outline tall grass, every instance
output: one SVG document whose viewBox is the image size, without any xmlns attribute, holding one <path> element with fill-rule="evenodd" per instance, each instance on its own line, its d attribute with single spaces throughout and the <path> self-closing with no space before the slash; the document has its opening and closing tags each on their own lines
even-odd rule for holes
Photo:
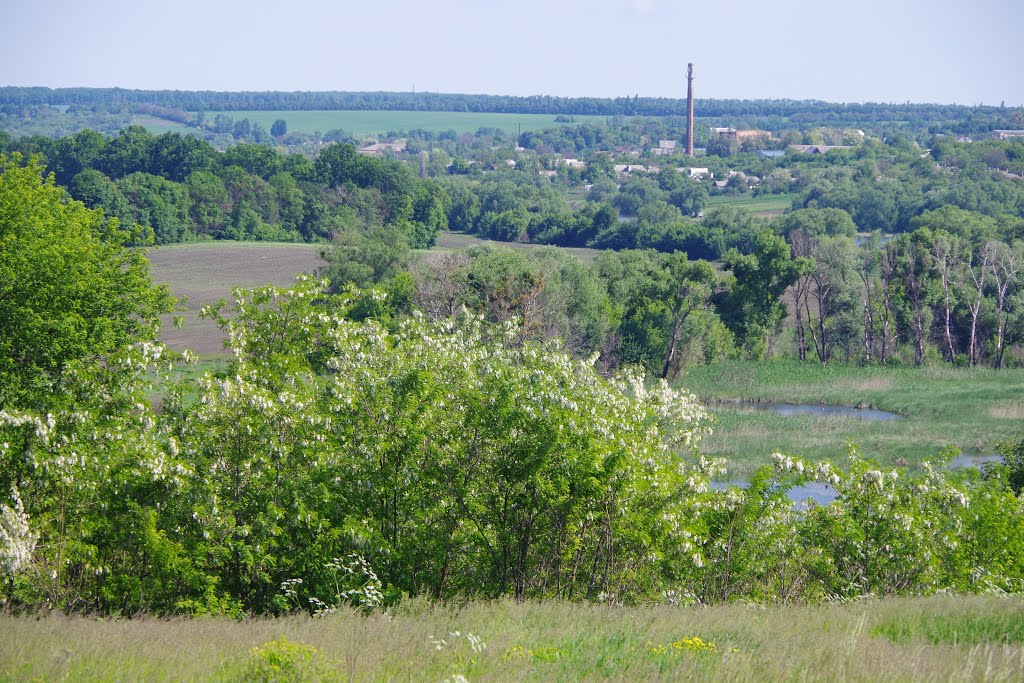
<svg viewBox="0 0 1024 683">
<path fill-rule="evenodd" d="M 214 618 L 187 620 L 127 619 L 101 620 L 72 617 L 0 617 L 0 678 L 7 680 L 143 681 L 148 680 L 455 680 L 457 674 L 471 681 L 545 680 L 812 680 L 837 681 L 920 680 L 1020 680 L 1024 673 L 1024 647 L 1014 634 L 1024 603 L 1018 598 L 937 596 L 933 598 L 874 600 L 842 605 L 758 608 L 736 605 L 709 608 L 649 607 L 627 608 L 562 604 L 474 603 L 459 607 L 432 607 L 416 600 L 390 614 L 337 613 L 321 620 L 298 616 L 237 622 Z M 972 629 L 970 638 L 932 637 L 917 624 L 956 625 L 968 618 L 988 626 Z M 895 627 L 901 635 L 894 639 L 889 634 Z"/>
<path fill-rule="evenodd" d="M 861 367 L 835 364 L 824 367 L 814 362 L 734 362 L 691 368 L 677 381 L 708 403 L 717 420 L 715 432 L 705 443 L 705 453 L 728 458 L 731 476 L 743 476 L 767 460 L 772 451 L 783 451 L 815 458 L 843 460 L 848 442 L 858 443 L 864 454 L 888 464 L 906 461 L 911 467 L 926 459 L 934 460 L 939 450 L 951 446 L 971 455 L 990 455 L 999 441 L 1024 438 L 1024 423 L 1019 416 L 1024 387 L 1024 370 L 959 369 L 950 367 L 900 368 Z M 807 416 L 783 417 L 769 412 L 752 410 L 743 401 L 844 405 L 875 408 L 900 414 L 904 419 L 884 423 L 856 418 Z"/>
</svg>

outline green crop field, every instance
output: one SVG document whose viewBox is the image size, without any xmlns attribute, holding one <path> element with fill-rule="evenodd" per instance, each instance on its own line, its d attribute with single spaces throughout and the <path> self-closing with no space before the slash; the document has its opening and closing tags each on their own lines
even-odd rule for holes
<svg viewBox="0 0 1024 683">
<path fill-rule="evenodd" d="M 745 195 L 726 195 L 714 196 L 709 199 L 705 210 L 725 206 L 729 206 L 764 215 L 773 215 L 791 208 L 795 194 L 787 194 L 755 196 Z"/>
<path fill-rule="evenodd" d="M 481 128 L 497 128 L 511 134 L 519 130 L 535 130 L 564 125 L 556 122 L 554 114 L 515 114 L 460 112 L 373 111 L 316 110 L 312 111 L 241 111 L 205 112 L 208 122 L 220 113 L 230 116 L 236 121 L 247 118 L 269 130 L 274 121 L 282 119 L 287 122 L 288 130 L 309 133 L 318 131 L 322 133 L 336 129 L 358 136 L 384 134 L 390 131 L 421 129 L 431 131 L 442 131 L 453 130 L 459 133 L 474 133 Z M 576 123 L 592 123 L 603 125 L 608 118 L 603 116 L 574 116 Z"/>
<path fill-rule="evenodd" d="M 461 606 L 432 605 L 412 599 L 385 614 L 343 610 L 320 619 L 302 616 L 234 621 L 216 617 L 192 619 L 48 617 L 0 615 L 0 676 L 1 680 L 133 681 L 166 680 L 259 681 L 564 681 L 568 680 L 851 681 L 1011 681 L 1024 679 L 1024 604 L 1019 597 L 938 595 L 928 598 L 870 600 L 814 607 L 725 605 L 710 607 L 620 607 L 550 603 L 476 602 Z"/>
<path fill-rule="evenodd" d="M 971 456 L 991 455 L 1000 440 L 1024 438 L 1024 369 L 959 369 L 946 366 L 889 368 L 834 365 L 824 367 L 814 362 L 736 362 L 689 368 L 677 382 L 705 401 L 717 420 L 714 434 L 706 441 L 703 450 L 710 455 L 726 457 L 731 477 L 746 477 L 756 467 L 770 463 L 770 453 L 780 451 L 815 459 L 827 459 L 845 466 L 848 441 L 859 445 L 863 455 L 891 465 L 899 461 L 915 467 L 950 445 Z M 768 411 L 755 409 L 751 402 L 761 402 L 868 407 L 898 413 L 902 420 L 876 421 L 853 417 L 802 415 L 787 417 Z"/>
</svg>

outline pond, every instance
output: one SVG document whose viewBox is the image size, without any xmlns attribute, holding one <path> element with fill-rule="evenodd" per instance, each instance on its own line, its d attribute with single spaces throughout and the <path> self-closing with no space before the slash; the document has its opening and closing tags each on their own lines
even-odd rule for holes
<svg viewBox="0 0 1024 683">
<path fill-rule="evenodd" d="M 800 509 L 804 509 L 808 500 L 812 500 L 816 503 L 823 506 L 828 505 L 835 501 L 838 496 L 834 487 L 827 483 L 811 481 L 799 486 L 793 486 L 787 493 L 788 497 Z M 1001 456 L 993 455 L 961 455 L 951 460 L 947 467 L 953 469 L 972 467 L 981 468 L 985 463 L 1002 461 Z M 749 482 L 742 480 L 735 480 L 727 482 L 713 481 L 710 485 L 713 490 L 723 491 L 732 486 L 743 488 L 749 487 Z"/>
<path fill-rule="evenodd" d="M 845 417 L 877 421 L 887 421 L 903 419 L 901 415 L 886 411 L 869 408 L 863 408 L 848 406 L 780 403 L 776 402 L 766 402 L 744 401 L 736 405 L 759 410 L 769 411 L 783 416 L 790 417 L 800 415 L 815 415 L 825 417 Z"/>
<path fill-rule="evenodd" d="M 1001 456 L 995 454 L 983 455 L 968 455 L 962 454 L 952 459 L 948 464 L 948 468 L 955 469 L 973 467 L 981 469 L 985 463 L 997 462 L 1002 462 Z"/>
<path fill-rule="evenodd" d="M 799 486 L 793 486 L 787 493 L 788 497 L 796 504 L 798 508 L 803 508 L 805 503 L 809 499 L 820 505 L 828 505 L 837 499 L 837 493 L 831 485 L 821 482 L 809 482 Z M 749 482 L 742 480 L 736 480 L 728 482 L 714 481 L 710 484 L 712 490 L 723 491 L 732 486 L 743 488 L 749 487 Z"/>
</svg>

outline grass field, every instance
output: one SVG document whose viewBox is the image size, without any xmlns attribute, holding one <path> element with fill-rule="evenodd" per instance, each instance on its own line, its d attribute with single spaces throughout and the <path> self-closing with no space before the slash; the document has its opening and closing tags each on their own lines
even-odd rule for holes
<svg viewBox="0 0 1024 683">
<path fill-rule="evenodd" d="M 488 240 L 464 233 L 448 232 L 439 235 L 436 246 L 428 252 L 421 252 L 428 258 L 433 258 L 439 255 L 468 248 L 474 246 L 489 245 L 493 247 L 529 250 L 543 248 L 547 245 L 512 242 L 504 242 Z M 600 254 L 602 250 L 585 248 L 555 247 L 558 249 L 589 263 Z"/>
<path fill-rule="evenodd" d="M 182 315 L 185 324 L 179 329 L 165 323 L 161 338 L 173 350 L 189 349 L 203 357 L 215 356 L 223 352 L 223 336 L 213 322 L 198 318 L 198 312 L 202 306 L 216 303 L 222 299 L 230 300 L 230 290 L 236 287 L 250 288 L 270 284 L 282 286 L 292 283 L 296 274 L 313 272 L 324 265 L 318 254 L 323 245 L 308 244 L 258 243 L 215 241 L 163 246 L 151 249 L 147 253 L 154 282 L 168 284 L 176 296 L 188 298 L 187 309 Z"/>
<path fill-rule="evenodd" d="M 890 465 L 901 458 L 913 466 L 933 457 L 945 446 L 955 446 L 970 456 L 991 454 L 999 440 L 1024 438 L 1024 370 L 957 369 L 948 367 L 904 368 L 865 367 L 781 362 L 735 362 L 691 368 L 677 382 L 706 401 L 716 417 L 715 433 L 705 442 L 704 452 L 728 459 L 730 476 L 744 477 L 756 467 L 768 463 L 771 452 L 781 451 L 845 464 L 847 442 L 858 443 L 864 455 Z M 852 418 L 807 415 L 787 417 L 737 404 L 740 400 L 870 407 L 901 414 L 903 419 L 883 422 Z"/>
<path fill-rule="evenodd" d="M 874 600 L 816 607 L 752 607 L 737 605 L 702 608 L 657 607 L 621 608 L 594 605 L 475 603 L 460 607 L 434 607 L 415 601 L 388 614 L 337 613 L 323 619 L 295 617 L 229 621 L 224 619 L 164 620 L 149 618 L 102 620 L 72 617 L 0 617 L 0 679 L 8 681 L 51 680 L 88 681 L 209 680 L 344 681 L 677 680 L 750 681 L 778 680 L 855 681 L 935 681 L 940 680 L 1019 681 L 1024 675 L 1024 602 L 1014 597 L 940 595 L 931 598 Z"/>
<path fill-rule="evenodd" d="M 474 133 L 481 128 L 497 128 L 511 134 L 520 130 L 536 130 L 571 124 L 561 124 L 555 121 L 555 114 L 515 114 L 459 112 L 374 111 L 315 110 L 311 111 L 241 111 L 207 112 L 206 119 L 211 120 L 220 113 L 230 116 L 236 121 L 246 118 L 268 130 L 276 120 L 282 119 L 287 122 L 288 130 L 307 133 L 322 132 L 338 129 L 357 136 L 382 134 L 392 131 L 420 129 L 431 131 L 442 131 L 453 130 L 459 133 Z M 575 116 L 575 123 L 590 123 L 604 125 L 608 118 L 603 116 Z"/>
<path fill-rule="evenodd" d="M 795 194 L 766 195 L 757 197 L 747 195 L 722 195 L 709 197 L 705 211 L 718 207 L 727 206 L 739 208 L 766 217 L 780 214 L 791 207 Z"/>
</svg>

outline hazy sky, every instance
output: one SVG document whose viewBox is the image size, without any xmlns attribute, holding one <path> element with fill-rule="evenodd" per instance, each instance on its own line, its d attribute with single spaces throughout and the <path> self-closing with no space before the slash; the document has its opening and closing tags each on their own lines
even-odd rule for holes
<svg viewBox="0 0 1024 683">
<path fill-rule="evenodd" d="M 143 0 L 54 0 L 39 2 L 1 1 L 0 14 L 6 29 L 0 45 L 0 85 L 76 86 L 198 90 L 373 90 L 610 97 L 624 95 L 685 97 L 686 62 L 695 62 L 697 97 L 818 99 L 839 102 L 925 102 L 1024 105 L 1024 63 L 1020 43 L 1024 21 L 1023 0 L 732 0 L 725 2 L 674 0 L 307 0 L 185 0 L 158 2 Z"/>
</svg>

